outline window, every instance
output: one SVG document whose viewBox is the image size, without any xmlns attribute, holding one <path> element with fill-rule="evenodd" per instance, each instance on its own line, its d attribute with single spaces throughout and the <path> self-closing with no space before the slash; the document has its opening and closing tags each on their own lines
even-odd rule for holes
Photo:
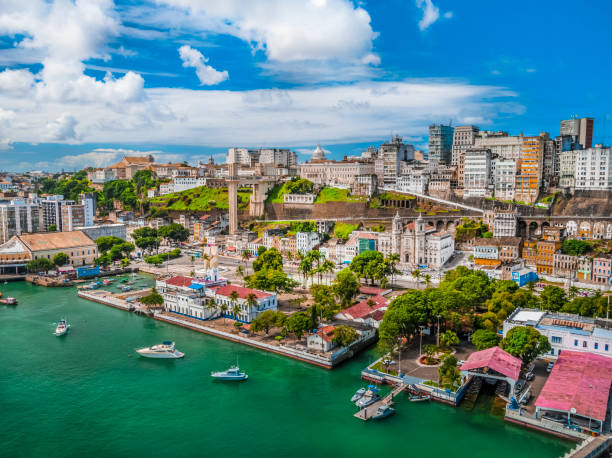
<svg viewBox="0 0 612 458">
<path fill-rule="evenodd" d="M 605 344 L 605 351 L 609 351 L 609 345 L 607 344 Z"/>
<path fill-rule="evenodd" d="M 552 336 L 552 343 L 558 343 L 556 344 L 562 343 L 562 338 L 558 336 Z"/>
<path fill-rule="evenodd" d="M 578 346 L 578 340 L 574 340 L 574 346 Z"/>
<path fill-rule="evenodd" d="M 598 344 L 596 341 L 594 344 L 594 349 L 597 350 L 598 348 Z"/>
<path fill-rule="evenodd" d="M 583 341 L 583 348 L 587 348 L 587 342 L 585 341 Z"/>
</svg>

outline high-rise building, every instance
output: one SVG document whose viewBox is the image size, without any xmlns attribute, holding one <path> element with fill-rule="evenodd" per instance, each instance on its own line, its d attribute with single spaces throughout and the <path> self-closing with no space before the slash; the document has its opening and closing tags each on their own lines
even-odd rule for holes
<svg viewBox="0 0 612 458">
<path fill-rule="evenodd" d="M 74 201 L 66 201 L 62 195 L 53 195 L 51 196 L 47 196 L 41 203 L 43 215 L 43 230 L 48 231 L 51 226 L 55 226 L 56 231 L 62 231 L 62 214 L 61 209 L 63 205 L 69 205 L 74 204 Z"/>
<path fill-rule="evenodd" d="M 523 138 L 522 134 L 517 136 L 509 136 L 507 132 L 500 131 L 496 132 L 488 131 L 480 131 L 476 136 L 474 142 L 474 147 L 479 148 L 486 148 L 490 149 L 492 154 L 500 158 L 511 160 L 519 160 L 523 146 Z"/>
<path fill-rule="evenodd" d="M 414 160 L 414 148 L 411 144 L 404 143 L 401 137 L 395 135 L 390 142 L 381 144 L 378 149 L 376 163 L 377 164 L 376 171 L 379 176 L 379 185 L 381 177 L 384 183 L 395 183 L 397 178 L 400 174 L 401 162 Z"/>
<path fill-rule="evenodd" d="M 561 152 L 560 156 L 559 177 L 559 186 L 563 188 L 573 188 L 575 184 L 576 164 L 577 154 L 577 150 L 570 150 Z"/>
<path fill-rule="evenodd" d="M 428 154 L 430 162 L 450 164 L 452 159 L 452 150 L 454 129 L 451 125 L 435 124 L 429 125 L 429 152 Z"/>
<path fill-rule="evenodd" d="M 493 181 L 494 195 L 497 199 L 504 200 L 513 200 L 514 196 L 516 173 L 516 162 L 518 161 L 499 158 L 495 158 L 492 162 L 492 169 L 494 169 L 493 176 Z"/>
<path fill-rule="evenodd" d="M 573 136 L 577 137 L 579 143 L 583 149 L 592 148 L 594 118 L 576 118 L 578 117 L 567 120 L 562 120 L 560 124 L 560 136 Z"/>
<path fill-rule="evenodd" d="M 539 136 L 527 137 L 522 137 L 523 141 L 523 145 L 518 164 L 518 171 L 515 184 L 515 200 L 529 204 L 534 203 L 537 199 L 542 180 L 542 171 L 545 142 L 550 139 L 549 135 L 542 132 Z"/>
<path fill-rule="evenodd" d="M 489 187 L 491 174 L 491 152 L 487 149 L 468 149 L 463 153 L 464 157 L 463 185 L 464 193 L 464 197 L 482 197 L 486 196 Z"/>
<path fill-rule="evenodd" d="M 28 203 L 23 200 L 19 200 L 15 199 L 8 204 L 0 205 L 0 243 L 4 243 L 14 236 L 26 233 L 40 232 L 42 229 L 42 212 L 40 206 L 37 204 Z"/>
<path fill-rule="evenodd" d="M 79 203 L 84 206 L 84 226 L 89 227 L 94 225 L 94 220 L 96 212 L 97 202 L 96 194 L 92 193 L 83 193 L 79 195 Z"/>
<path fill-rule="evenodd" d="M 296 153 L 288 149 L 271 148 L 259 149 L 259 163 L 283 167 L 293 167 L 297 166 L 298 162 L 297 155 Z"/>
<path fill-rule="evenodd" d="M 61 205 L 61 231 L 72 231 L 79 227 L 85 226 L 85 205 L 80 205 L 75 204 L 71 205 Z"/>
<path fill-rule="evenodd" d="M 477 133 L 478 134 L 479 130 L 478 126 L 468 125 L 466 126 L 457 126 L 454 130 L 452 148 L 451 164 L 456 166 L 460 154 L 464 152 L 469 148 L 472 148 L 474 144 Z"/>
<path fill-rule="evenodd" d="M 576 151 L 575 190 L 608 190 L 612 189 L 612 176 L 611 172 L 612 162 L 612 148 L 599 145 L 595 145 L 595 147 Z"/>
<path fill-rule="evenodd" d="M 237 148 L 233 147 L 228 149 L 228 152 L 226 160 L 227 164 L 237 164 L 244 165 L 250 167 L 259 161 L 259 150 L 252 150 L 245 148 Z"/>
</svg>

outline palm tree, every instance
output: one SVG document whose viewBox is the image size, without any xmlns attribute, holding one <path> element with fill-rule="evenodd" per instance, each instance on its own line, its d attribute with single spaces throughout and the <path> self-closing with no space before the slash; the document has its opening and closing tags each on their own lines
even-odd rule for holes
<svg viewBox="0 0 612 458">
<path fill-rule="evenodd" d="M 211 312 L 210 316 L 212 317 L 212 316 L 216 310 L 217 308 L 217 304 L 214 298 L 209 301 L 205 305 L 208 311 L 209 310 Z"/>
<path fill-rule="evenodd" d="M 248 270 L 247 261 L 249 260 L 250 256 L 248 250 L 244 250 L 241 255 L 242 260 L 244 261 L 245 267 L 245 274 Z"/>
<path fill-rule="evenodd" d="M 427 274 L 424 277 L 425 284 L 427 289 L 430 285 L 431 283 L 431 275 Z"/>
<path fill-rule="evenodd" d="M 254 308 L 258 306 L 257 296 L 253 293 L 249 293 L 247 296 L 246 300 L 247 310 L 247 315 L 250 315 L 250 309 Z"/>
<path fill-rule="evenodd" d="M 577 295 L 579 291 L 579 289 L 575 286 L 571 286 L 568 291 L 570 300 L 575 298 Z"/>
<path fill-rule="evenodd" d="M 319 268 L 320 271 L 325 274 L 326 273 L 333 273 L 335 269 L 335 265 L 333 262 L 326 259 L 321 265 Z"/>
<path fill-rule="evenodd" d="M 396 274 L 398 271 L 396 268 L 397 263 L 399 263 L 400 259 L 400 257 L 398 253 L 390 253 L 392 254 L 388 255 L 386 261 L 389 267 L 389 270 L 391 275 L 392 285 L 394 282 L 394 278 Z"/>
<path fill-rule="evenodd" d="M 298 271 L 304 276 L 304 288 L 308 287 L 307 286 L 307 279 L 310 274 L 311 274 L 312 270 L 312 262 L 306 257 L 302 257 L 301 261 L 298 267 Z"/>
<path fill-rule="evenodd" d="M 420 278 L 421 274 L 420 270 L 418 269 L 414 269 L 412 273 L 412 277 L 415 279 L 415 283 L 418 290 L 418 279 Z"/>
<path fill-rule="evenodd" d="M 235 320 L 238 321 L 238 315 L 241 311 L 241 307 L 240 304 L 236 303 L 234 303 L 231 310 Z"/>
<path fill-rule="evenodd" d="M 221 304 L 220 309 L 224 318 L 224 323 L 226 320 L 226 314 L 229 308 L 228 304 L 224 302 L 224 303 Z"/>
<path fill-rule="evenodd" d="M 208 254 L 204 253 L 203 253 L 201 257 L 202 261 L 206 261 L 206 268 L 209 269 L 210 267 L 210 256 Z"/>
</svg>

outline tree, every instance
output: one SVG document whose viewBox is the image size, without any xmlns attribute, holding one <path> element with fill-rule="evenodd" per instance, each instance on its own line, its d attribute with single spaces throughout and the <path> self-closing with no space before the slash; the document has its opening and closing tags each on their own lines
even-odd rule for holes
<svg viewBox="0 0 612 458">
<path fill-rule="evenodd" d="M 50 226 L 49 224 L 48 230 L 49 232 L 53 232 L 57 231 L 57 225 L 55 224 L 51 224 Z"/>
<path fill-rule="evenodd" d="M 160 238 L 153 236 L 148 236 L 135 239 L 135 245 L 145 251 L 152 250 L 158 250 L 160 243 Z"/>
<path fill-rule="evenodd" d="M 110 250 L 114 246 L 123 244 L 127 242 L 119 237 L 111 236 L 103 236 L 96 239 L 96 242 L 99 252 L 104 253 Z"/>
<path fill-rule="evenodd" d="M 246 300 L 246 304 L 248 308 L 253 308 L 257 307 L 258 303 L 256 294 L 252 293 L 249 293 L 247 296 Z"/>
<path fill-rule="evenodd" d="M 438 349 L 435 345 L 431 344 L 428 344 L 423 346 L 423 352 L 426 356 L 426 360 L 428 364 L 432 364 L 436 362 L 433 356 L 437 353 Z"/>
<path fill-rule="evenodd" d="M 540 299 L 542 308 L 546 310 L 553 311 L 559 311 L 563 306 L 566 302 L 566 298 L 565 291 L 561 288 L 555 286 L 547 285 L 540 294 Z"/>
<path fill-rule="evenodd" d="M 391 253 L 386 257 L 385 262 L 388 267 L 388 273 L 391 277 L 391 283 L 393 284 L 395 279 L 395 275 L 399 272 L 396 267 L 400 260 L 400 257 L 398 253 Z"/>
<path fill-rule="evenodd" d="M 310 330 L 311 322 L 310 316 L 309 316 L 304 312 L 298 312 L 291 315 L 287 320 L 286 324 L 288 331 L 294 334 L 299 341 L 305 332 Z"/>
<path fill-rule="evenodd" d="M 254 332 L 259 332 L 263 330 L 268 336 L 270 330 L 274 327 L 281 327 L 286 317 L 282 312 L 278 312 L 273 310 L 266 310 L 253 320 L 251 324 L 251 330 Z M 279 314 L 283 316 L 279 319 Z"/>
<path fill-rule="evenodd" d="M 283 261 L 281 253 L 275 248 L 270 248 L 272 249 L 262 251 L 253 262 L 253 268 L 255 272 L 265 269 L 282 270 L 283 266 Z"/>
<path fill-rule="evenodd" d="M 430 317 L 431 303 L 428 296 L 422 291 L 412 290 L 397 297 L 392 301 L 384 315 L 383 320 L 379 327 L 379 334 L 383 347 L 390 347 L 396 343 L 398 338 L 404 338 L 408 339 L 415 334 L 419 326 L 427 325 Z"/>
<path fill-rule="evenodd" d="M 238 320 L 238 315 L 240 314 L 241 310 L 241 308 L 239 304 L 237 303 L 233 303 L 231 311 L 233 315 L 235 320 Z"/>
<path fill-rule="evenodd" d="M 257 271 L 253 274 L 245 277 L 245 282 L 248 287 L 268 291 L 273 291 L 278 293 L 283 292 L 290 292 L 298 283 L 286 275 L 282 270 L 265 269 Z"/>
<path fill-rule="evenodd" d="M 477 350 L 482 350 L 493 347 L 497 346 L 499 344 L 500 340 L 498 333 L 493 331 L 482 329 L 478 329 L 472 336 L 472 343 L 476 346 Z"/>
<path fill-rule="evenodd" d="M 592 245 L 587 241 L 578 240 L 574 239 L 568 239 L 563 242 L 561 249 L 562 253 L 574 256 L 581 256 L 592 250 Z"/>
<path fill-rule="evenodd" d="M 164 301 L 163 302 L 163 297 L 159 294 L 155 288 L 153 288 L 150 294 L 141 298 L 140 302 L 148 306 L 155 306 L 159 307 L 163 305 Z"/>
<path fill-rule="evenodd" d="M 359 338 L 359 334 L 354 328 L 347 326 L 343 325 L 335 326 L 332 341 L 334 343 L 341 346 L 346 347 L 352 343 Z"/>
<path fill-rule="evenodd" d="M 424 277 L 425 285 L 426 283 L 426 288 L 430 288 L 429 287 L 431 283 L 431 276 L 430 274 L 426 274 Z"/>
<path fill-rule="evenodd" d="M 307 286 L 307 280 L 313 269 L 312 268 L 312 264 L 311 260 L 307 257 L 303 257 L 300 262 L 299 267 L 298 265 L 298 270 L 303 276 L 304 280 L 304 284 L 303 285 L 305 289 Z"/>
<path fill-rule="evenodd" d="M 210 257 L 207 253 L 203 253 L 201 256 L 201 260 L 206 263 L 206 268 L 209 269 L 210 267 L 210 262 L 211 258 Z"/>
<path fill-rule="evenodd" d="M 459 344 L 459 339 L 456 333 L 455 332 L 451 330 L 447 330 L 447 331 L 441 334 L 440 337 L 440 344 L 444 347 L 450 347 L 450 346 Z"/>
<path fill-rule="evenodd" d="M 577 287 L 572 285 L 568 290 L 568 295 L 570 300 L 575 298 L 577 295 L 579 291 L 579 287 L 578 289 Z"/>
<path fill-rule="evenodd" d="M 535 282 L 533 281 L 529 281 L 526 286 L 527 286 L 527 289 L 531 292 L 533 292 L 535 287 Z"/>
<path fill-rule="evenodd" d="M 121 267 L 125 267 L 129 266 L 130 262 L 130 259 L 128 258 L 123 258 L 120 263 Z"/>
<path fill-rule="evenodd" d="M 189 237 L 189 230 L 184 227 L 180 224 L 176 223 L 172 223 L 172 224 L 160 227 L 158 230 L 158 235 L 163 238 L 169 241 L 175 242 L 181 242 L 186 241 Z"/>
<path fill-rule="evenodd" d="M 415 269 L 412 273 L 412 277 L 415 279 L 415 283 L 417 286 L 418 289 L 418 281 L 421 275 L 421 273 L 419 269 Z"/>
<path fill-rule="evenodd" d="M 47 272 L 55 267 L 52 261 L 48 259 L 44 258 L 39 258 L 41 259 L 36 259 L 28 262 L 25 267 L 28 272 Z"/>
<path fill-rule="evenodd" d="M 339 307 L 335 300 L 333 288 L 331 286 L 323 285 L 313 285 L 309 288 L 312 295 L 317 312 L 322 318 L 330 319 L 339 311 Z"/>
<path fill-rule="evenodd" d="M 52 261 L 55 266 L 62 266 L 68 263 L 69 261 L 69 257 L 66 253 L 60 252 L 54 256 Z"/>
<path fill-rule="evenodd" d="M 224 303 L 221 304 L 220 307 L 219 307 L 223 315 L 224 319 L 225 322 L 226 318 L 226 315 L 229 308 L 228 304 L 224 302 Z"/>
<path fill-rule="evenodd" d="M 534 327 L 516 326 L 510 330 L 500 344 L 501 348 L 514 356 L 521 358 L 524 364 L 528 364 L 540 355 L 550 351 L 551 346 L 546 336 L 542 335 Z"/>
<path fill-rule="evenodd" d="M 379 279 L 383 277 L 386 269 L 383 256 L 379 251 L 368 250 L 354 257 L 349 266 L 350 270 L 355 273 L 359 277 L 372 282 L 376 279 Z"/>
<path fill-rule="evenodd" d="M 438 369 L 440 385 L 446 388 L 453 390 L 455 386 L 461 379 L 461 375 L 457 365 L 458 362 L 455 356 L 451 355 L 447 355 L 442 361 L 442 365 Z"/>
<path fill-rule="evenodd" d="M 345 268 L 338 273 L 333 284 L 333 290 L 335 294 L 339 299 L 342 308 L 349 307 L 352 303 L 359 290 L 359 284 L 355 276 L 350 269 Z"/>
<path fill-rule="evenodd" d="M 145 227 L 138 228 L 134 230 L 131 234 L 132 239 L 136 240 L 140 238 L 153 237 L 157 237 L 158 235 L 157 230 L 153 228 L 145 226 Z"/>
</svg>

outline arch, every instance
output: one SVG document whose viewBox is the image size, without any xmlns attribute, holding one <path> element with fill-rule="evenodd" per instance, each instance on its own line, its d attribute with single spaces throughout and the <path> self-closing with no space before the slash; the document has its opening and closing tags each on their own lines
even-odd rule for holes
<svg viewBox="0 0 612 458">
<path fill-rule="evenodd" d="M 449 232 L 454 233 L 455 231 L 456 226 L 455 222 L 451 220 L 452 221 L 448 221 L 446 225 L 446 231 Z"/>
<path fill-rule="evenodd" d="M 551 225 L 550 224 L 548 221 L 544 221 L 541 225 L 541 231 L 543 232 L 545 228 L 550 228 Z"/>
<path fill-rule="evenodd" d="M 572 220 L 571 220 L 566 223 L 566 234 L 569 235 L 573 235 L 577 234 L 578 230 L 578 226 L 576 222 Z"/>
<path fill-rule="evenodd" d="M 603 222 L 596 222 L 593 226 L 593 238 L 599 239 L 603 239 L 605 234 L 605 226 Z"/>
<path fill-rule="evenodd" d="M 426 224 L 435 228 L 436 226 L 435 222 L 433 221 L 427 221 L 427 223 Z"/>
<path fill-rule="evenodd" d="M 592 234 L 592 228 L 591 224 L 587 221 L 582 221 L 579 226 L 578 236 L 586 238 L 590 238 Z"/>
<path fill-rule="evenodd" d="M 612 223 L 608 224 L 606 231 L 606 239 L 612 239 Z"/>
<path fill-rule="evenodd" d="M 536 235 L 537 235 L 539 227 L 538 223 L 536 221 L 532 221 L 529 223 L 528 230 L 528 236 L 530 237 Z"/>
<path fill-rule="evenodd" d="M 441 231 L 444 230 L 444 225 L 445 227 L 444 221 L 440 220 L 436 222 L 436 229 L 437 231 Z"/>
<path fill-rule="evenodd" d="M 525 221 L 521 220 L 519 220 L 518 223 L 518 232 L 519 236 L 524 238 L 525 237 L 527 236 L 527 225 Z"/>
</svg>

